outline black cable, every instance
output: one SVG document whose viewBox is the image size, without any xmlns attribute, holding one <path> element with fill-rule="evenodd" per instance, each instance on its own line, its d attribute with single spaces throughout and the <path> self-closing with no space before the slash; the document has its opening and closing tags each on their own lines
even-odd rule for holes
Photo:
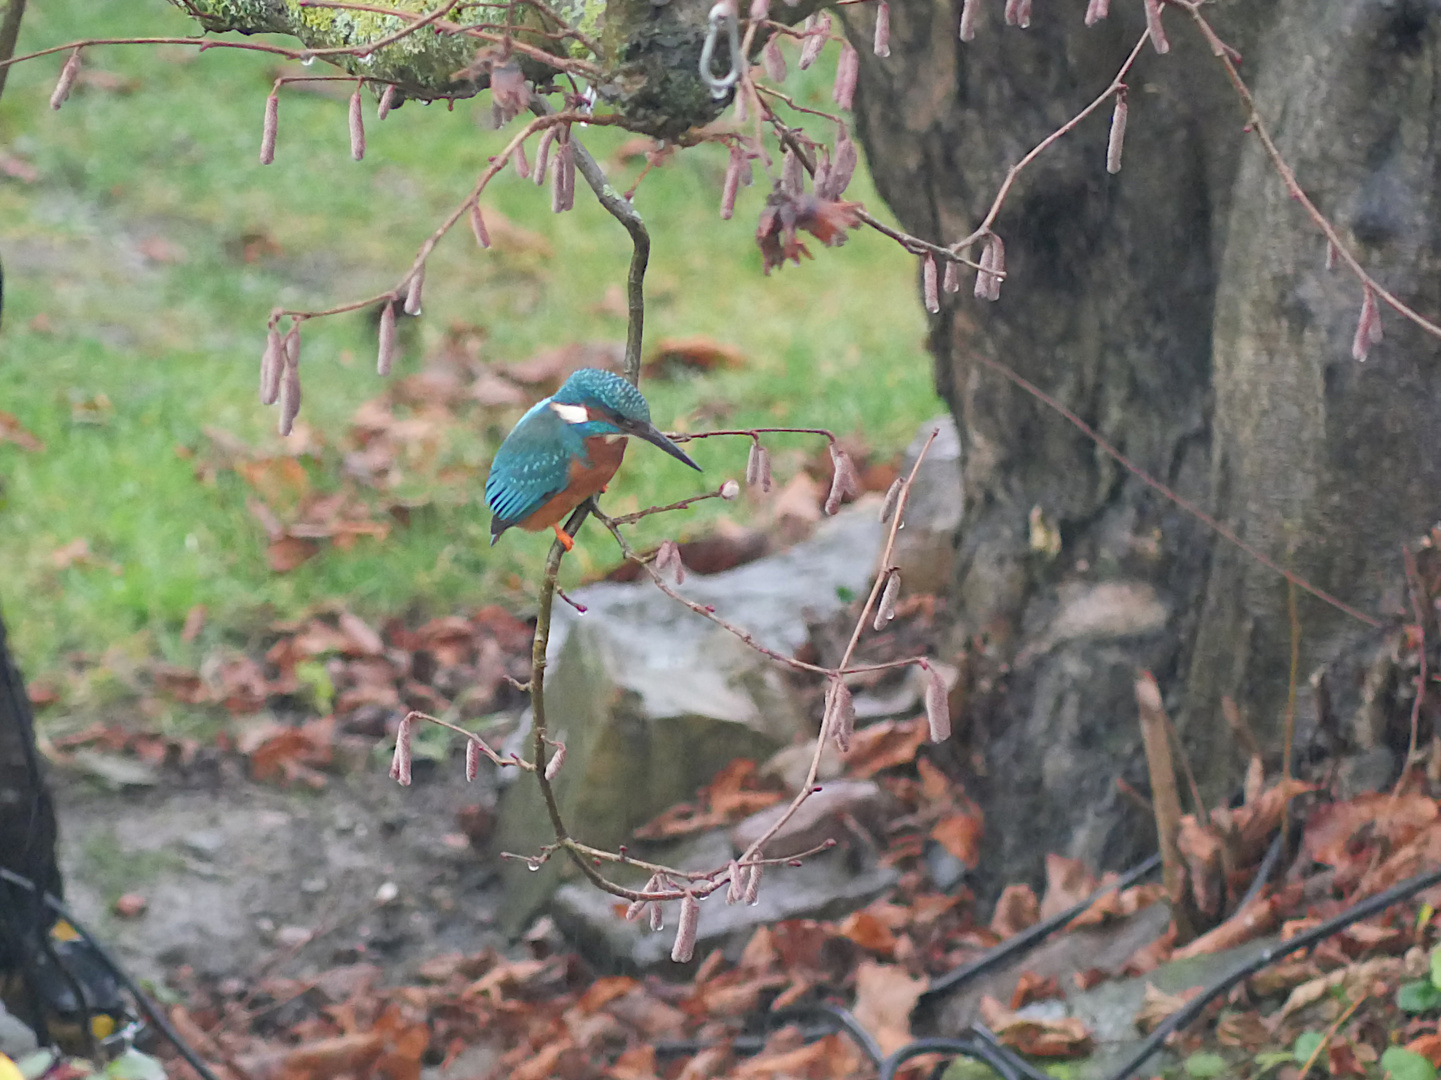
<svg viewBox="0 0 1441 1080">
<path fill-rule="evenodd" d="M 1247 891 L 1235 908 L 1236 912 L 1242 911 L 1257 899 L 1276 868 L 1286 844 L 1286 830 L 1280 829 L 1267 850 L 1252 882 Z"/>
<path fill-rule="evenodd" d="M 1179 1010 L 1168 1017 L 1144 1040 L 1133 1056 L 1106 1080 L 1129 1080 L 1151 1056 L 1159 1051 L 1168 1036 L 1196 1019 L 1210 1002 L 1281 957 L 1312 946 L 1352 924 L 1380 912 L 1441 882 L 1441 867 L 1411 878 L 1355 905 L 1349 909 L 1309 930 L 1263 951 L 1257 957 L 1218 979 Z"/>
<path fill-rule="evenodd" d="M 100 942 L 69 910 L 62 902 L 49 893 L 44 893 L 43 900 L 53 911 L 71 925 L 134 998 L 137 1006 L 151 1024 L 169 1041 L 184 1060 L 205 1080 L 218 1080 L 217 1076 L 197 1053 L 175 1030 L 162 1011 L 145 993 L 139 985 Z M 33 893 L 38 891 L 35 884 L 10 870 L 0 867 L 0 878 Z"/>
<path fill-rule="evenodd" d="M 969 1057 L 983 1062 L 1005 1080 L 1053 1080 L 1049 1075 L 1036 1069 L 997 1043 L 994 1047 L 979 1039 L 964 1037 L 952 1038 L 932 1037 L 915 1040 L 888 1056 L 880 1065 L 879 1080 L 893 1080 L 903 1065 L 912 1058 L 930 1053 Z"/>
<path fill-rule="evenodd" d="M 917 1002 L 917 1008 L 924 1008 L 939 998 L 954 992 L 966 983 L 1000 966 L 1015 956 L 1032 948 L 1086 910 L 1099 898 L 1111 892 L 1129 887 L 1150 874 L 1160 866 L 1161 860 L 1158 853 L 1138 865 L 1114 882 L 1096 891 L 1084 900 L 1010 938 L 981 956 L 933 980 Z"/>
<path fill-rule="evenodd" d="M 817 1003 L 783 1010 L 769 1017 L 780 1023 L 786 1023 L 814 1017 L 824 1018 L 832 1030 L 847 1034 L 875 1066 L 881 1066 L 885 1057 L 884 1051 L 853 1013 L 842 1007 L 829 1003 Z"/>
</svg>

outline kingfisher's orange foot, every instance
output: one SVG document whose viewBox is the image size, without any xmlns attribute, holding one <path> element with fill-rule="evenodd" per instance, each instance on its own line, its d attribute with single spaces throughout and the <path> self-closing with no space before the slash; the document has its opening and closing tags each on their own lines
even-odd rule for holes
<svg viewBox="0 0 1441 1080">
<path fill-rule="evenodd" d="M 552 526 L 556 536 L 567 552 L 572 551 L 574 544 L 574 540 L 558 523 Z"/>
</svg>

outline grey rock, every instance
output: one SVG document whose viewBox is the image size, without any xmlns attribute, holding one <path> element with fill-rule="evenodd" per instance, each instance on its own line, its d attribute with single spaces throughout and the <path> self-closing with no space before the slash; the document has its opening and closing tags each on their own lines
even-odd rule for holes
<svg viewBox="0 0 1441 1080">
<path fill-rule="evenodd" d="M 1169 613 L 1153 586 L 1143 581 L 1112 581 L 1094 584 L 1076 583 L 1062 585 L 1058 590 L 1059 608 L 1047 617 L 1045 629 L 1037 641 L 1023 649 L 1015 664 L 1020 666 L 1063 643 L 1078 640 L 1105 641 L 1153 633 L 1164 629 Z"/>
<path fill-rule="evenodd" d="M 903 530 L 898 532 L 894 561 L 901 571 L 904 590 L 914 593 L 942 593 L 950 582 L 955 556 L 955 537 L 961 523 L 963 510 L 962 445 L 954 417 L 947 413 L 922 424 L 906 453 L 901 475 L 908 474 L 932 430 L 939 432 L 921 465 L 907 501 Z"/>
<path fill-rule="evenodd" d="M 1078 1080 L 1099 1080 L 1110 1075 L 1138 1049 L 1143 1037 L 1134 1025 L 1149 984 L 1168 994 L 1208 984 L 1276 943 L 1274 938 L 1260 939 L 1226 951 L 1165 964 L 1142 976 L 1104 982 L 1086 991 L 1077 991 L 1071 975 L 1090 968 L 1117 970 L 1140 947 L 1162 934 L 1171 917 L 1167 906 L 1158 902 L 1126 919 L 1105 926 L 1061 934 L 1031 952 L 1022 954 L 1011 966 L 978 979 L 941 1006 L 939 1031 L 958 1032 L 978 1017 L 979 998 L 985 993 L 1002 1001 L 1008 1000 L 1022 971 L 1056 978 L 1065 998 L 1027 1007 L 1023 1015 L 1056 1019 L 1071 1016 L 1081 1019 L 1099 1048 L 1088 1060 L 1071 1063 L 1069 1075 Z M 1156 1075 L 1175 1061 L 1152 1058 L 1137 1075 Z"/>
<path fill-rule="evenodd" d="M 689 799 L 723 767 L 741 756 L 761 761 L 813 730 L 817 719 L 803 716 L 776 664 L 729 633 L 661 593 L 647 580 L 632 584 L 601 583 L 570 594 L 587 612 L 557 608 L 548 652 L 547 711 L 551 735 L 566 744 L 566 761 L 554 784 L 561 811 L 577 840 L 612 849 L 636 828 L 676 802 Z M 767 647 L 789 656 L 808 638 L 807 619 L 825 619 L 868 586 L 883 532 L 872 513 L 852 510 L 824 523 L 811 539 L 781 553 L 720 574 L 689 577 L 680 592 L 698 604 L 708 605 Z M 505 789 L 498 809 L 497 844 L 504 851 L 530 856 L 555 839 L 536 784 L 521 776 Z M 522 861 L 507 861 L 503 869 L 508 896 L 507 926 L 514 931 L 530 920 L 560 884 L 564 860 L 555 858 L 535 873 Z"/>
<path fill-rule="evenodd" d="M 817 744 L 817 739 L 813 738 L 783 748 L 761 765 L 760 772 L 761 777 L 779 780 L 789 792 L 796 793 L 806 781 Z M 845 767 L 833 740 L 829 740 L 822 753 L 817 779 L 823 782 L 839 777 Z"/>
<path fill-rule="evenodd" d="M 793 918 L 835 919 L 866 905 L 894 886 L 898 876 L 893 869 L 874 866 L 855 867 L 845 851 L 836 850 L 807 858 L 800 867 L 767 867 L 755 905 L 726 905 L 724 889 L 702 901 L 695 957 L 696 963 L 719 947 L 735 957 L 756 927 Z M 551 910 L 557 923 L 579 950 L 603 967 L 643 971 L 654 968 L 675 969 L 670 958 L 679 904 L 665 904 L 666 929 L 652 934 L 641 920 L 629 922 L 616 913 L 617 900 L 585 883 L 567 883 L 557 891 Z M 716 866 L 702 860 L 697 865 Z M 723 842 L 716 850 L 729 849 Z"/>
<path fill-rule="evenodd" d="M 108 754 L 82 747 L 73 755 L 72 762 L 75 768 L 112 789 L 152 787 L 159 783 L 159 768 L 145 761 Z"/>
<path fill-rule="evenodd" d="M 1336 779 L 1338 799 L 1350 799 L 1363 793 L 1379 791 L 1389 787 L 1396 777 L 1399 755 L 1385 746 L 1377 746 L 1342 758 L 1338 766 Z"/>
<path fill-rule="evenodd" d="M 835 780 L 824 784 L 801 804 L 763 849 L 765 857 L 784 858 L 799 854 L 831 839 L 841 839 L 848 830 L 847 821 L 853 819 L 863 824 L 878 822 L 890 800 L 877 784 L 870 780 Z M 730 840 L 738 852 L 743 851 L 762 836 L 789 810 L 789 803 L 782 803 L 757 812 L 733 827 Z"/>
<path fill-rule="evenodd" d="M 7 1011 L 0 1002 L 0 1053 L 14 1059 L 35 1051 L 38 1047 L 38 1042 L 32 1029 Z"/>
</svg>

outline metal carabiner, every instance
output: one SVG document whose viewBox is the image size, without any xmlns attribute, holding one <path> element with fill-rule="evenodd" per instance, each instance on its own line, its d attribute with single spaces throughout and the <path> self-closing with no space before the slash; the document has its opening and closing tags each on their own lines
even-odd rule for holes
<svg viewBox="0 0 1441 1080">
<path fill-rule="evenodd" d="M 722 0 L 712 7 L 708 17 L 708 31 L 700 56 L 699 71 L 702 81 L 710 88 L 713 98 L 717 100 L 724 98 L 734 85 L 738 82 L 743 71 L 744 59 L 741 53 L 737 16 L 733 1 Z M 728 75 L 718 78 L 713 74 L 712 65 L 716 44 L 723 25 L 727 31 L 731 66 Z"/>
</svg>

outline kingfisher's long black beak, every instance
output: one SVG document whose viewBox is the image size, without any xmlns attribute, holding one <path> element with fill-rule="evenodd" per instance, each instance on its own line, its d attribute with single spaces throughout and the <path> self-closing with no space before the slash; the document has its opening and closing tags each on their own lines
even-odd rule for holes
<svg viewBox="0 0 1441 1080">
<path fill-rule="evenodd" d="M 632 429 L 632 433 L 658 447 L 673 457 L 698 471 L 702 471 L 700 467 L 678 446 L 651 424 L 637 424 Z"/>
</svg>

